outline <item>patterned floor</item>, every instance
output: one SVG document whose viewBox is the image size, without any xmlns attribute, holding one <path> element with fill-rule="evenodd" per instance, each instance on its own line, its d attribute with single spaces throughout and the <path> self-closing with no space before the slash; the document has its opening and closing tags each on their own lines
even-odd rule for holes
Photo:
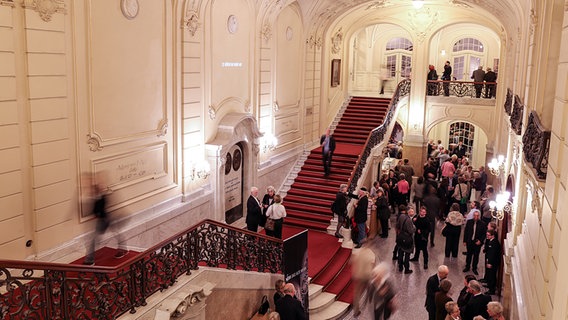
<svg viewBox="0 0 568 320">
<path fill-rule="evenodd" d="M 450 271 L 448 278 L 452 283 L 451 296 L 456 301 L 460 291 L 463 287 L 463 280 L 465 275 L 462 271 L 465 264 L 465 255 L 459 254 L 458 258 L 454 259 L 450 258 L 445 258 L 444 253 L 445 238 L 440 235 L 440 229 L 442 225 L 438 223 L 435 241 L 435 247 L 428 247 L 429 253 L 429 270 L 423 270 L 423 260 L 421 255 L 419 262 L 411 262 L 411 268 L 414 272 L 410 274 L 399 273 L 395 263 L 392 259 L 392 251 L 394 247 L 394 228 L 389 231 L 389 237 L 385 239 L 377 238 L 373 239 L 372 248 L 380 261 L 386 261 L 392 264 L 392 276 L 396 279 L 395 282 L 398 286 L 398 292 L 397 299 L 399 308 L 389 320 L 411 320 L 428 319 L 428 315 L 424 306 L 426 281 L 431 275 L 435 274 L 439 265 L 445 264 L 449 267 Z M 366 310 L 358 317 L 353 317 L 352 311 L 345 319 L 373 320 L 370 310 Z M 483 277 L 484 271 L 480 264 L 480 273 L 479 277 Z M 498 300 L 498 296 L 493 296 L 493 300 Z M 482 252 L 480 258 L 481 262 L 483 258 Z M 392 226 L 395 220 L 391 220 Z"/>
</svg>

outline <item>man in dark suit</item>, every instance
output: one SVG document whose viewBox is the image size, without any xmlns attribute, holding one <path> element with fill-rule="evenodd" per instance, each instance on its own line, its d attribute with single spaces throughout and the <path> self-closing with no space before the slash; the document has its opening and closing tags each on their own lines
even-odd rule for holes
<svg viewBox="0 0 568 320">
<path fill-rule="evenodd" d="M 448 277 L 449 271 L 448 267 L 445 265 L 439 265 L 437 273 L 428 278 L 426 286 L 426 294 L 425 307 L 427 310 L 429 316 L 428 320 L 436 320 L 436 315 L 435 294 L 440 290 L 439 287 L 440 281 Z"/>
<path fill-rule="evenodd" d="M 258 232 L 258 227 L 262 217 L 262 211 L 261 204 L 258 198 L 258 187 L 252 187 L 250 195 L 247 201 L 247 215 L 246 219 L 247 229 L 254 232 Z"/>
<path fill-rule="evenodd" d="M 487 294 L 494 295 L 495 293 L 497 278 L 497 272 L 500 266 L 501 260 L 501 246 L 499 242 L 496 238 L 496 230 L 488 230 L 486 234 L 485 253 L 485 279 L 487 282 L 488 291 Z"/>
<path fill-rule="evenodd" d="M 322 148 L 322 157 L 325 177 L 330 174 L 332 158 L 334 151 L 336 147 L 336 143 L 334 137 L 330 134 L 330 130 L 331 129 L 327 128 L 325 134 L 321 136 L 320 140 L 320 144 Z"/>
<path fill-rule="evenodd" d="M 468 272 L 471 266 L 474 274 L 478 276 L 478 272 L 477 268 L 479 259 L 479 255 L 482 247 L 485 240 L 487 228 L 486 224 L 480 220 L 480 212 L 476 210 L 473 214 L 473 219 L 467 221 L 464 232 L 463 242 L 467 249 L 466 266 L 463 270 L 463 272 Z"/>
<path fill-rule="evenodd" d="M 462 315 L 464 320 L 472 320 L 476 316 L 481 315 L 485 319 L 489 318 L 487 310 L 487 304 L 491 301 L 491 297 L 487 295 L 481 294 L 481 286 L 479 282 L 475 280 L 471 280 L 468 285 L 470 292 L 472 295 L 465 307 Z"/>
<path fill-rule="evenodd" d="M 365 187 L 361 187 L 358 194 L 358 199 L 357 204 L 355 208 L 354 219 L 358 229 L 358 237 L 356 240 L 357 244 L 355 248 L 360 248 L 363 242 L 366 238 L 366 225 L 367 217 L 368 199 L 367 190 Z"/>
<path fill-rule="evenodd" d="M 300 301 L 295 298 L 295 289 L 293 283 L 287 283 L 284 287 L 283 291 L 285 296 L 276 301 L 276 311 L 280 315 L 280 319 L 285 320 L 302 320 L 307 319 L 306 313 Z"/>
</svg>

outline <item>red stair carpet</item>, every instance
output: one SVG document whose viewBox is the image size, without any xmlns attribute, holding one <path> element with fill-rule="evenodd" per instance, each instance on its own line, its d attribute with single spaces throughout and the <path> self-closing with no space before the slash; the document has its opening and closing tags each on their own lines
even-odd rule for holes
<svg viewBox="0 0 568 320">
<path fill-rule="evenodd" d="M 349 303 L 353 302 L 353 288 L 351 282 L 351 272 L 349 261 L 351 250 L 342 248 L 335 237 L 326 233 L 327 228 L 333 216 L 330 210 L 330 205 L 334 200 L 340 184 L 347 183 L 370 132 L 375 128 L 382 124 L 391 100 L 389 99 L 365 97 L 352 97 L 342 117 L 333 133 L 337 145 L 332 160 L 331 173 L 328 177 L 324 176 L 321 152 L 321 147 L 312 150 L 286 196 L 285 201 L 287 215 L 283 232 L 284 239 L 307 228 L 308 232 L 308 258 L 309 263 L 308 274 L 312 278 L 312 282 L 324 286 L 323 291 L 336 294 L 338 300 Z"/>
<path fill-rule="evenodd" d="M 98 249 L 95 253 L 95 266 L 107 266 L 111 267 L 116 266 L 125 261 L 137 255 L 140 252 L 134 251 L 128 251 L 126 255 L 118 259 L 114 257 L 114 256 L 118 250 L 114 248 L 110 248 L 105 246 L 105 247 Z M 75 260 L 69 264 L 83 264 L 85 257 Z"/>
</svg>

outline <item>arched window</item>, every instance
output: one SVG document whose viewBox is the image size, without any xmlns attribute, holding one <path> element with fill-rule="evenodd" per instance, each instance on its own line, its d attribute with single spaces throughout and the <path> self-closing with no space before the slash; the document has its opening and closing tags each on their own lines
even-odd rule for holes
<svg viewBox="0 0 568 320">
<path fill-rule="evenodd" d="M 455 147 L 461 140 L 466 148 L 466 156 L 471 159 L 472 149 L 474 144 L 475 132 L 475 125 L 465 122 L 456 122 L 451 124 L 450 123 L 448 145 L 450 150 Z"/>
<path fill-rule="evenodd" d="M 391 78 L 397 83 L 404 78 L 409 78 L 411 73 L 413 43 L 409 39 L 401 37 L 396 37 L 389 40 L 386 45 L 385 48 L 386 66 Z"/>
<path fill-rule="evenodd" d="M 481 41 L 474 38 L 463 38 L 456 42 L 453 47 L 453 69 L 454 77 L 458 80 L 470 80 L 472 72 L 480 66 L 484 57 L 484 47 Z"/>
</svg>

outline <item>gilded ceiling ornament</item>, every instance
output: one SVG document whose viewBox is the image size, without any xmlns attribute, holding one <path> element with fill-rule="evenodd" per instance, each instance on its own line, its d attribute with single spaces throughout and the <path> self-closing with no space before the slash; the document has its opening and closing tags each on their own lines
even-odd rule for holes
<svg viewBox="0 0 568 320">
<path fill-rule="evenodd" d="M 22 5 L 25 9 L 26 8 L 32 9 L 39 13 L 41 19 L 46 22 L 51 21 L 53 14 L 57 13 L 61 13 L 66 14 L 66 12 L 64 0 L 25 0 Z"/>
<path fill-rule="evenodd" d="M 439 20 L 439 13 L 437 12 L 432 13 L 430 8 L 424 8 L 420 10 L 412 10 L 408 13 L 410 25 L 417 37 L 418 42 L 421 43 L 425 40 L 427 34 L 435 25 Z"/>
<path fill-rule="evenodd" d="M 333 54 L 337 54 L 341 51 L 341 47 L 343 39 L 343 37 L 342 28 L 340 27 L 339 29 L 332 38 L 331 41 L 332 41 L 332 45 L 331 50 Z"/>
<path fill-rule="evenodd" d="M 183 22 L 183 26 L 188 30 L 191 36 L 195 36 L 195 34 L 201 25 L 199 22 L 198 14 L 194 11 L 189 11 L 186 13 L 186 17 Z"/>
<path fill-rule="evenodd" d="M 267 43 L 272 37 L 272 32 L 271 27 L 269 24 L 265 24 L 262 28 L 261 32 L 261 36 L 263 40 Z"/>
</svg>

